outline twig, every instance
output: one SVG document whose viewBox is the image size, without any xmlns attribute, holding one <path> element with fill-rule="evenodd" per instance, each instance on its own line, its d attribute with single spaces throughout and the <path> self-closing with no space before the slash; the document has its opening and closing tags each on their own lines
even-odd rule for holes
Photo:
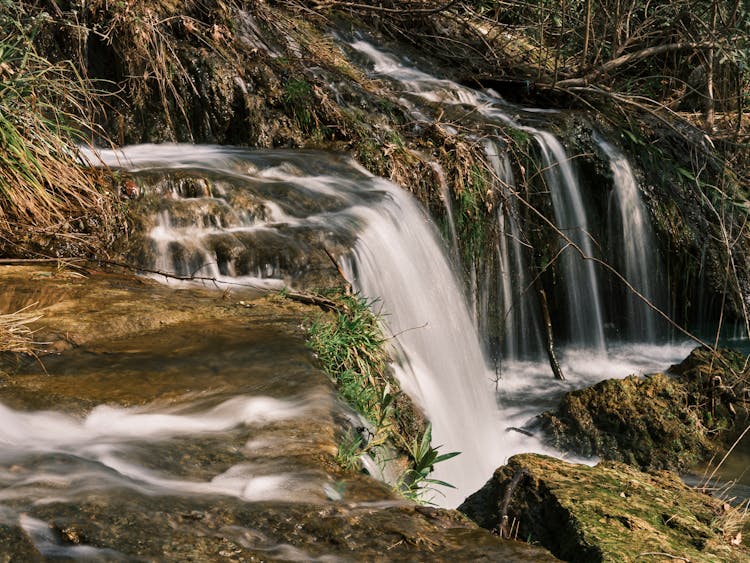
<svg viewBox="0 0 750 563">
<path fill-rule="evenodd" d="M 348 296 L 352 291 L 352 284 L 347 278 L 341 267 L 331 252 L 323 245 L 323 250 L 345 283 L 345 292 Z"/>
<path fill-rule="evenodd" d="M 317 306 L 326 311 L 336 311 L 341 309 L 341 306 L 334 301 L 330 299 L 312 294 L 291 292 L 284 292 L 283 296 L 291 300 L 303 303 Z"/>
<path fill-rule="evenodd" d="M 427 15 L 439 13 L 448 9 L 457 3 L 458 0 L 451 0 L 445 4 L 437 7 L 429 8 L 388 8 L 380 4 L 374 5 L 361 4 L 348 2 L 331 2 L 321 6 L 327 8 L 348 9 L 395 14 L 420 14 Z"/>
<path fill-rule="evenodd" d="M 706 481 L 706 485 L 712 480 L 716 473 L 736 447 L 739 443 L 750 430 L 750 425 L 748 425 L 738 438 L 735 441 L 711 473 Z"/>
<path fill-rule="evenodd" d="M 500 506 L 500 519 L 498 527 L 498 534 L 503 538 L 508 540 L 511 536 L 511 530 L 508 529 L 508 512 L 511 499 L 513 494 L 523 478 L 529 475 L 528 471 L 523 468 L 518 470 L 517 470 L 507 487 L 506 487 L 502 502 Z"/>
<path fill-rule="evenodd" d="M 637 555 L 636 558 L 648 556 L 658 556 L 665 557 L 676 560 L 684 561 L 690 563 L 690 559 L 680 556 L 672 555 L 667 553 L 661 552 L 644 552 Z"/>
</svg>

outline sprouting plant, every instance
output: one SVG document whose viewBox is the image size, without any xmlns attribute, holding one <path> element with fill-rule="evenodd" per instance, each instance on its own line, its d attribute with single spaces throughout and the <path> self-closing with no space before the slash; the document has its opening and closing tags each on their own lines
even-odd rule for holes
<svg viewBox="0 0 750 563">
<path fill-rule="evenodd" d="M 355 471 L 360 469 L 360 457 L 362 454 L 363 439 L 361 435 L 350 429 L 346 433 L 339 443 L 336 457 L 336 461 L 339 466 L 346 471 Z"/>
<path fill-rule="evenodd" d="M 437 453 L 440 446 L 433 447 L 431 443 L 432 437 L 432 427 L 429 423 L 420 441 L 414 440 L 407 448 L 412 461 L 412 467 L 405 472 L 400 481 L 399 488 L 404 496 L 414 501 L 431 504 L 430 500 L 425 498 L 425 494 L 429 492 L 439 492 L 434 486 L 442 486 L 450 488 L 456 488 L 452 485 L 443 481 L 429 478 L 429 474 L 434 470 L 434 465 L 457 456 L 461 452 L 452 452 L 444 454 Z"/>
<path fill-rule="evenodd" d="M 308 133 L 312 132 L 316 128 L 317 120 L 313 107 L 314 96 L 311 85 L 303 79 L 293 78 L 286 83 L 282 97 L 282 101 L 286 110 L 293 116 L 302 130 Z"/>
<path fill-rule="evenodd" d="M 383 347 L 384 339 L 376 316 L 371 312 L 367 301 L 358 296 L 344 295 L 337 298 L 339 308 L 331 314 L 317 318 L 312 323 L 308 332 L 309 344 L 316 354 L 323 368 L 332 378 L 342 398 L 356 410 L 362 413 L 371 423 L 376 424 L 384 419 L 384 411 L 390 405 L 391 399 L 387 399 L 386 384 L 383 375 L 386 368 L 386 354 Z"/>
</svg>

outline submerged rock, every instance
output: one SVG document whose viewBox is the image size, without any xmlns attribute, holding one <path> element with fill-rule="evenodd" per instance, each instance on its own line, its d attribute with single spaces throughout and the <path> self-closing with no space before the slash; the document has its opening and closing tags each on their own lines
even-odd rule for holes
<svg viewBox="0 0 750 563">
<path fill-rule="evenodd" d="M 643 377 L 631 376 L 621 380 L 606 380 L 591 387 L 567 393 L 556 410 L 543 413 L 539 420 L 543 429 L 551 435 L 556 447 L 579 454 L 624 462 L 643 468 L 684 470 L 722 449 L 731 435 L 738 413 L 746 410 L 746 384 L 743 378 L 744 358 L 735 351 L 721 350 L 714 356 L 709 349 L 698 348 L 682 363 L 669 369 L 667 373 Z"/>
<path fill-rule="evenodd" d="M 32 304 L 41 317 L 34 327 L 41 349 L 38 356 L 0 371 L 0 561 L 79 560 L 114 561 L 188 561 L 429 560 L 450 558 L 486 561 L 553 561 L 547 550 L 494 537 L 456 511 L 422 507 L 398 497 L 390 487 L 366 475 L 343 471 L 335 460 L 344 417 L 334 389 L 306 346 L 302 322 L 312 311 L 288 300 L 254 296 L 239 289 L 224 293 L 196 288 L 174 289 L 142 279 L 90 271 L 8 266 L 0 268 L 1 307 L 13 311 Z"/>
<path fill-rule="evenodd" d="M 745 547 L 737 546 L 741 524 L 738 512 L 721 501 L 689 488 L 675 474 L 668 472 L 644 473 L 630 466 L 616 462 L 603 462 L 594 467 L 574 464 L 542 455 L 523 454 L 511 457 L 506 466 L 500 467 L 482 489 L 468 498 L 459 509 L 483 527 L 496 532 L 501 530 L 523 539 L 543 545 L 561 559 L 580 562 L 681 560 L 686 561 L 748 561 L 750 553 Z"/>
</svg>

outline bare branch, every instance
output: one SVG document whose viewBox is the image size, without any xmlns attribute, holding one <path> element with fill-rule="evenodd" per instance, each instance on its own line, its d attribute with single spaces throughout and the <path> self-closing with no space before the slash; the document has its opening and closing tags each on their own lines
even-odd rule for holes
<svg viewBox="0 0 750 563">
<path fill-rule="evenodd" d="M 595 80 L 627 64 L 658 55 L 666 53 L 688 50 L 696 50 L 712 48 L 717 46 L 716 42 L 705 42 L 691 43 L 683 42 L 660 45 L 643 49 L 620 56 L 605 63 L 596 69 L 582 77 L 563 80 L 555 83 L 553 87 L 564 88 L 587 85 Z"/>
</svg>

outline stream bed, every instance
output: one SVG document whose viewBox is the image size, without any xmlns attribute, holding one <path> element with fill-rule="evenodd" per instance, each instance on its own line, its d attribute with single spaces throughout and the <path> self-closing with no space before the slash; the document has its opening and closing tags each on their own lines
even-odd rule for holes
<svg viewBox="0 0 750 563">
<path fill-rule="evenodd" d="M 514 542 L 501 542 L 455 512 L 418 506 L 397 497 L 387 486 L 364 475 L 343 474 L 334 461 L 338 435 L 348 415 L 306 347 L 301 323 L 313 312 L 298 305 L 236 289 L 231 295 L 213 290 L 171 288 L 149 281 L 76 269 L 3 266 L 4 305 L 15 310 L 38 302 L 37 338 L 49 352 L 20 365 L 4 364 L 0 390 L 0 533 L 4 553 L 13 560 L 168 561 L 203 560 L 346 561 L 366 559 L 413 560 L 428 556 L 453 557 L 466 554 L 473 559 L 552 560 L 543 550 Z"/>
</svg>

